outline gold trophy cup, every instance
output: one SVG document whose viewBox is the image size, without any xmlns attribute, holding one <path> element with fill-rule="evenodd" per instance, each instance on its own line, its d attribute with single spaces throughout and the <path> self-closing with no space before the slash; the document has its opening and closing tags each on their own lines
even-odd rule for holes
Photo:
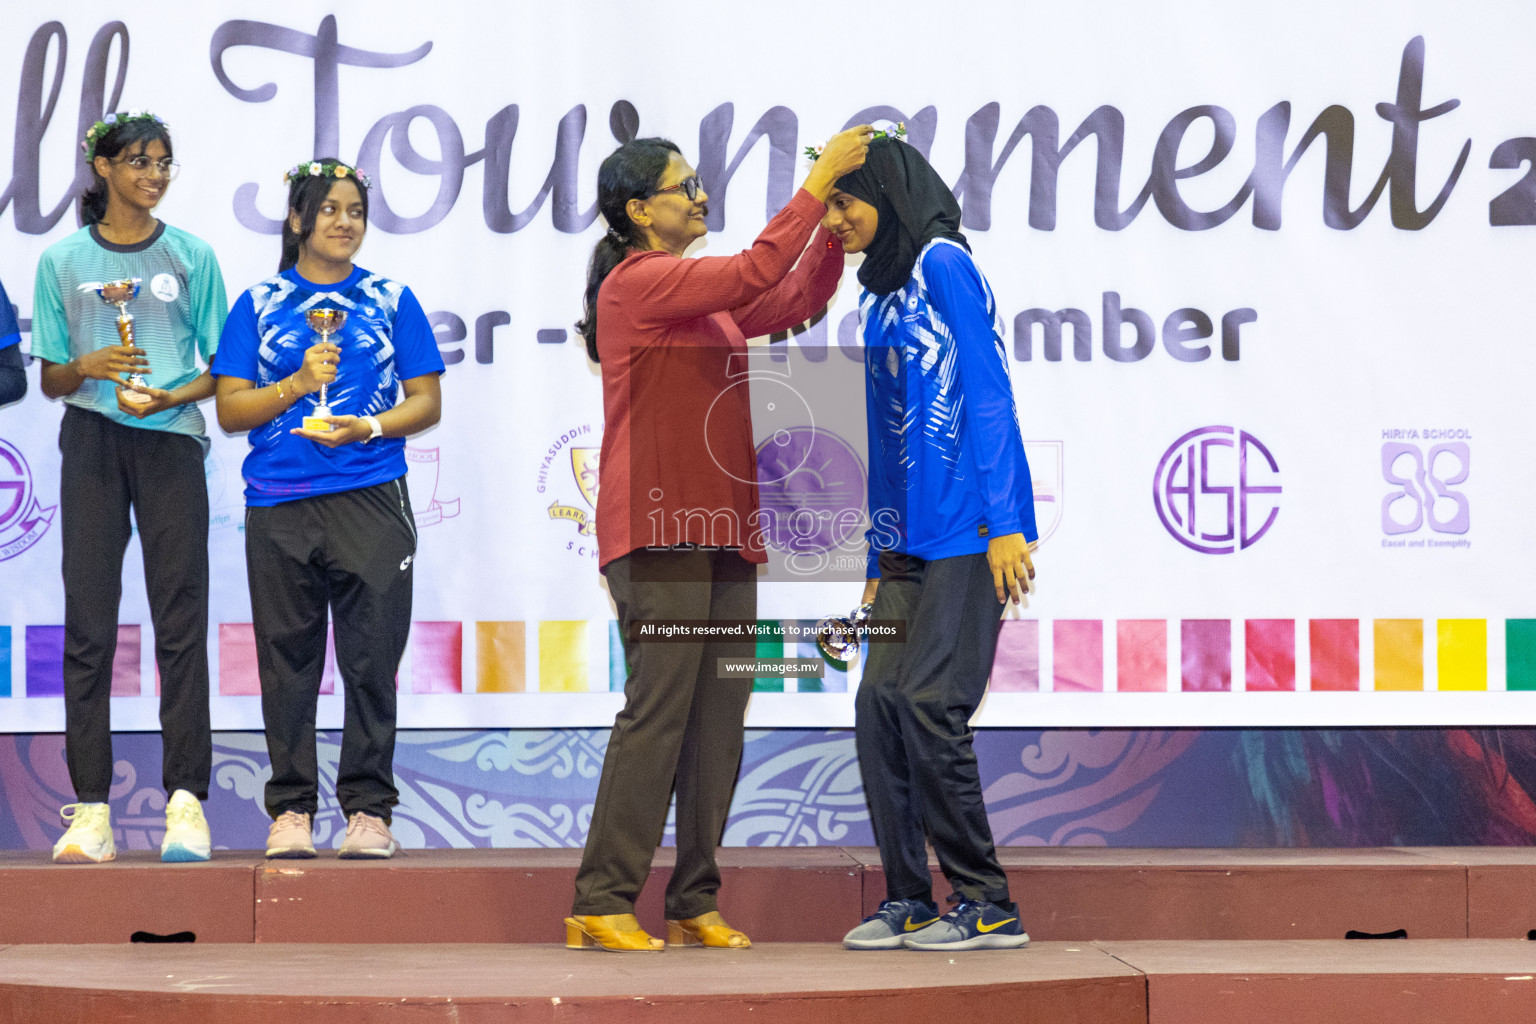
<svg viewBox="0 0 1536 1024">
<path fill-rule="evenodd" d="M 127 312 L 127 305 L 138 296 L 142 279 L 132 278 L 86 286 L 94 290 L 104 302 L 118 309 L 116 324 L 121 344 L 128 346 L 134 346 L 133 316 Z M 132 390 L 123 390 L 122 397 L 124 401 L 135 404 L 146 404 L 153 401 L 152 397 Z M 145 378 L 140 374 L 129 374 L 128 381 L 138 387 L 146 386 Z"/>
<path fill-rule="evenodd" d="M 860 645 L 860 636 L 868 623 L 873 603 L 864 603 L 845 616 L 829 616 L 820 620 L 817 624 L 815 635 L 816 641 L 823 654 L 829 660 L 846 664 L 857 651 Z"/>
<path fill-rule="evenodd" d="M 307 325 L 320 336 L 322 342 L 327 342 L 332 334 L 340 330 L 347 317 L 346 311 L 332 308 L 318 308 L 307 311 L 306 316 Z M 324 419 L 333 415 L 328 403 L 328 384 L 322 384 L 317 404 L 312 414 L 303 418 L 303 428 L 318 432 L 329 432 L 335 428 Z"/>
</svg>

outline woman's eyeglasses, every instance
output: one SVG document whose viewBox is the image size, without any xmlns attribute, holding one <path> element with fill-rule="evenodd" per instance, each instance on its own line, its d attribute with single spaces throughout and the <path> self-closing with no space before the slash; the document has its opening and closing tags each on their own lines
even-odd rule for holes
<svg viewBox="0 0 1536 1024">
<path fill-rule="evenodd" d="M 673 185 L 657 189 L 655 194 L 682 189 L 689 201 L 695 201 L 698 195 L 703 189 L 703 183 L 698 175 L 693 175 Z"/>
<path fill-rule="evenodd" d="M 124 158 L 116 162 L 125 164 L 137 174 L 141 176 L 150 174 L 152 170 L 168 180 L 174 180 L 179 170 L 179 165 L 168 157 L 156 161 L 147 156 L 141 154 Z"/>
</svg>

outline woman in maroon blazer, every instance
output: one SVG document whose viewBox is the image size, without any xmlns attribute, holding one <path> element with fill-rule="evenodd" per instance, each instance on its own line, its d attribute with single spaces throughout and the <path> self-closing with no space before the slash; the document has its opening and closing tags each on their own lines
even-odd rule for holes
<svg viewBox="0 0 1536 1024">
<path fill-rule="evenodd" d="M 598 203 L 608 228 L 592 254 L 580 331 L 602 372 L 605 420 L 596 518 L 600 562 L 626 638 L 626 702 L 612 729 L 567 932 L 568 946 L 655 952 L 665 945 L 642 931 L 632 912 L 664 827 L 674 782 L 677 796 L 676 863 L 665 899 L 669 942 L 727 948 L 749 947 L 748 937 L 722 921 L 715 902 L 720 880 L 715 858 L 739 764 L 751 679 L 716 679 L 716 658 L 751 658 L 756 651 L 751 637 L 713 642 L 646 642 L 633 631 L 638 623 L 682 620 L 750 623 L 756 619 L 756 564 L 766 561 L 760 528 L 748 388 L 731 375 L 733 356 L 744 357 L 747 340 L 801 323 L 827 304 L 842 271 L 842 248 L 818 225 L 834 181 L 862 165 L 872 129 L 863 125 L 833 137 L 798 192 L 747 250 L 731 257 L 682 258 L 690 245 L 706 233 L 707 192 L 674 143 L 660 139 L 631 140 L 606 159 L 599 170 Z"/>
</svg>

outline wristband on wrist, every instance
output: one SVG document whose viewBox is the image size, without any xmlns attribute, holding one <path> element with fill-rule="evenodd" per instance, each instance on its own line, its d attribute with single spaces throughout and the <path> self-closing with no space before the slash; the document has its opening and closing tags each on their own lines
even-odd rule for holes
<svg viewBox="0 0 1536 1024">
<path fill-rule="evenodd" d="M 364 443 L 370 442 L 375 439 L 383 436 L 383 429 L 381 424 L 377 417 L 372 415 L 364 415 L 359 418 L 368 424 L 370 429 L 370 436 L 364 440 Z"/>
</svg>

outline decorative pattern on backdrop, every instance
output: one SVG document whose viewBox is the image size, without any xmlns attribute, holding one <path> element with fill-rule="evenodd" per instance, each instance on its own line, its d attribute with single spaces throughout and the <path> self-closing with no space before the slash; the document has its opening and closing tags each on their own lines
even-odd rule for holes
<svg viewBox="0 0 1536 1024">
<path fill-rule="evenodd" d="M 1348 846 L 1536 844 L 1536 735 L 1527 730 L 980 730 L 975 743 L 994 833 L 1000 845 L 1082 845 L 1122 847 Z M 586 835 L 608 731 L 557 730 L 402 732 L 397 746 L 396 771 L 401 796 L 392 827 L 407 848 L 581 847 Z M 750 731 L 724 843 L 735 846 L 873 845 L 851 731 L 783 730 Z M 72 800 L 61 736 L 0 734 L 0 849 L 47 850 L 62 831 L 57 808 Z M 261 793 L 270 770 L 260 734 L 217 733 L 208 816 L 219 848 L 259 849 L 267 833 Z M 111 797 L 118 843 L 124 849 L 156 849 L 162 836 L 164 795 L 159 786 L 160 742 L 154 733 L 115 736 L 116 767 Z M 345 826 L 333 797 L 340 735 L 326 732 L 319 737 L 322 801 L 316 823 L 316 845 L 337 847 Z"/>
</svg>

